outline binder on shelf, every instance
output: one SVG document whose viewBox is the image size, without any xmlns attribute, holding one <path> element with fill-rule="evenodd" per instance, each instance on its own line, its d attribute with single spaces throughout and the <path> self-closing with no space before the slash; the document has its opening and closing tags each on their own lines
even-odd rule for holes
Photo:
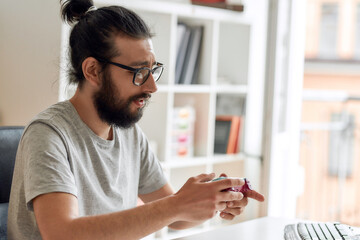
<svg viewBox="0 0 360 240">
<path fill-rule="evenodd" d="M 199 68 L 200 56 L 202 41 L 203 30 L 203 26 L 189 26 L 185 24 L 180 23 L 178 27 L 178 41 L 182 40 L 178 45 L 177 58 L 176 62 L 175 79 L 175 84 L 195 84 L 198 76 Z M 181 37 L 181 33 L 183 36 Z"/>
<path fill-rule="evenodd" d="M 175 78 L 175 83 L 178 84 L 180 83 L 181 74 L 183 71 L 183 67 L 185 62 L 186 50 L 188 48 L 188 44 L 190 39 L 190 36 L 191 32 L 187 25 L 184 24 L 179 22 L 177 30 L 178 38 L 177 38 L 179 42 L 178 41 L 177 46 L 178 46 L 176 59 Z"/>
<path fill-rule="evenodd" d="M 181 77 L 183 84 L 193 84 L 196 82 L 195 81 L 194 77 L 199 70 L 199 62 L 201 46 L 203 31 L 203 26 L 193 26 L 192 28 L 191 26 L 191 31 L 190 40 L 186 54 L 183 72 Z"/>
<path fill-rule="evenodd" d="M 242 116 L 226 115 L 220 115 L 216 117 L 215 130 L 214 153 L 232 154 L 237 153 L 239 149 L 238 148 L 240 140 L 239 141 L 241 131 L 242 123 Z"/>
<path fill-rule="evenodd" d="M 186 25 L 181 23 L 180 22 L 177 26 L 177 47 L 176 56 L 178 56 L 181 44 L 183 43 L 183 39 L 185 35 L 185 33 L 187 29 Z"/>
</svg>

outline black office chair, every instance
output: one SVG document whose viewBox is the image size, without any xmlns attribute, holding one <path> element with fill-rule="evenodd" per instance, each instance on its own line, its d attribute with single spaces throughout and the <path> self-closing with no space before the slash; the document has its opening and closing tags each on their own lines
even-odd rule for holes
<svg viewBox="0 0 360 240">
<path fill-rule="evenodd" d="M 9 198 L 11 186 L 16 154 L 19 142 L 24 129 L 24 127 L 14 127 L 4 126 L 0 128 L 0 240 L 7 240 L 7 224 L 8 208 Z"/>
</svg>

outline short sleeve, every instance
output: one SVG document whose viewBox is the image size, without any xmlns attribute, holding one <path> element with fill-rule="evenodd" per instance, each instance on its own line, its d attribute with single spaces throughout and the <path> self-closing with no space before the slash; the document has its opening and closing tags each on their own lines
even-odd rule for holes
<svg viewBox="0 0 360 240">
<path fill-rule="evenodd" d="M 54 192 L 65 192 L 77 196 L 77 190 L 74 178 L 68 159 L 67 154 L 66 145 L 61 136 L 54 128 L 44 123 L 38 122 L 33 123 L 26 129 L 20 144 L 19 149 L 21 157 L 24 162 L 24 187 L 26 203 L 29 210 L 33 210 L 32 200 L 39 195 Z"/>
<path fill-rule="evenodd" d="M 164 186 L 168 182 L 165 176 L 159 161 L 151 149 L 149 145 L 148 141 L 143 132 L 139 129 L 140 130 L 139 135 L 140 139 L 141 157 L 140 176 L 139 187 L 139 194 L 147 194 L 155 191 L 159 189 Z"/>
</svg>

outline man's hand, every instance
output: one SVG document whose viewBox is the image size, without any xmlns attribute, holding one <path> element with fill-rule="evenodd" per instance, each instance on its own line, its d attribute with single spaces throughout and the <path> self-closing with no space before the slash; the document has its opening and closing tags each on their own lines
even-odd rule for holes
<svg viewBox="0 0 360 240">
<path fill-rule="evenodd" d="M 227 209 L 235 214 L 239 213 L 239 209 L 228 209 L 227 202 L 234 202 L 234 204 L 243 206 L 247 202 L 241 201 L 244 197 L 242 193 L 238 192 L 230 192 L 232 191 L 223 192 L 220 190 L 235 186 L 241 186 L 245 183 L 243 179 L 226 179 L 215 182 L 210 182 L 215 176 L 215 174 L 202 174 L 195 177 L 191 177 L 178 192 L 174 194 L 174 198 L 176 198 L 176 207 L 181 208 L 180 220 L 194 222 L 204 221 L 214 217 L 217 211 L 223 211 Z"/>
<path fill-rule="evenodd" d="M 261 202 L 263 202 L 265 199 L 263 195 L 259 193 L 254 190 L 249 190 L 244 193 L 245 196 L 241 200 L 229 201 L 226 204 L 226 208 L 222 211 L 220 213 L 220 217 L 227 220 L 231 220 L 236 216 L 241 214 L 244 210 L 248 203 L 248 198 L 251 198 Z M 223 173 L 219 176 L 222 177 L 227 177 L 227 175 Z"/>
</svg>

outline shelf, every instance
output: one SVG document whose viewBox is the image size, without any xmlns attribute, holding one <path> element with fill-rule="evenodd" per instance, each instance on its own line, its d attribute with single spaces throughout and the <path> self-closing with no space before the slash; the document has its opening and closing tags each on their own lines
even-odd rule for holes
<svg viewBox="0 0 360 240">
<path fill-rule="evenodd" d="M 217 84 L 222 85 L 223 83 L 235 85 L 242 85 L 248 83 L 249 57 L 250 35 L 251 37 L 250 28 L 251 25 L 234 23 L 235 22 L 221 22 L 219 25 L 219 39 L 218 46 L 219 54 L 218 63 Z"/>
<path fill-rule="evenodd" d="M 168 85 L 164 84 L 157 84 L 157 88 L 158 88 L 157 92 L 162 92 L 160 93 L 169 92 L 170 91 L 170 87 Z"/>
<path fill-rule="evenodd" d="M 216 92 L 219 93 L 226 93 L 233 94 L 233 93 L 245 95 L 248 93 L 248 86 L 246 85 L 233 85 L 227 84 L 229 85 L 218 85 L 216 89 Z"/>
<path fill-rule="evenodd" d="M 245 116 L 246 114 L 246 105 L 247 95 L 245 94 L 237 93 L 239 94 L 227 92 L 225 93 L 219 93 L 217 94 L 216 107 L 216 116 L 219 115 L 228 115 L 241 116 Z"/>
<path fill-rule="evenodd" d="M 204 165 L 209 163 L 208 158 L 204 157 L 196 157 L 188 158 L 176 157 L 171 158 L 173 159 L 161 163 L 164 168 L 178 168 L 195 166 Z"/>
<path fill-rule="evenodd" d="M 176 93 L 207 93 L 211 91 L 211 87 L 208 85 L 198 85 L 192 84 L 194 85 L 174 85 L 172 88 L 172 90 Z"/>
<path fill-rule="evenodd" d="M 210 19 L 235 22 L 250 22 L 249 16 L 245 14 L 234 11 L 230 11 L 226 9 L 211 8 L 211 7 L 193 5 L 189 3 L 179 3 L 168 1 L 162 1 L 134 0 L 130 1 L 126 0 L 95 0 L 95 5 L 98 6 L 119 5 L 130 8 L 152 12 L 162 13 L 166 13 L 175 14 L 181 16 L 186 16 L 194 18 L 202 19 Z"/>
<path fill-rule="evenodd" d="M 201 6 L 212 7 L 217 8 L 230 10 L 239 12 L 243 12 L 244 10 L 244 5 L 242 4 L 229 4 L 225 2 L 224 2 L 206 3 L 205 1 L 191 0 L 192 4 Z"/>
<path fill-rule="evenodd" d="M 217 154 L 212 157 L 194 157 L 190 158 L 174 157 L 171 160 L 164 162 L 161 163 L 164 168 L 179 168 L 195 166 L 210 164 L 215 164 L 228 163 L 238 161 L 242 161 L 245 159 L 245 155 L 243 153 L 240 153 L 236 154 Z"/>
<path fill-rule="evenodd" d="M 214 155 L 212 164 L 224 163 L 233 162 L 233 161 L 237 161 L 241 160 L 241 161 L 245 160 L 245 154 L 243 153 L 239 153 L 235 154 L 218 154 Z"/>
<path fill-rule="evenodd" d="M 232 94 L 237 94 L 246 95 L 248 92 L 248 86 L 246 85 L 229 85 L 231 84 L 225 85 L 226 84 L 216 86 L 216 87 L 208 85 L 200 85 L 196 84 L 188 85 L 171 85 L 171 86 L 163 84 L 158 84 L 158 92 L 164 92 L 185 93 L 212 93 L 210 92 L 220 93 L 227 94 L 225 93 Z"/>
</svg>

